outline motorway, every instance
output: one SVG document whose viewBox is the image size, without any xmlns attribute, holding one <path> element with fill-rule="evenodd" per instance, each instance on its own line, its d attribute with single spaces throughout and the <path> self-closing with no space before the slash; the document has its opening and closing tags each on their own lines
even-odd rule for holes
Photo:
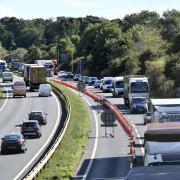
<svg viewBox="0 0 180 180">
<path fill-rule="evenodd" d="M 39 97 L 37 92 L 28 92 L 26 98 L 12 98 L 12 89 L 9 85 L 13 83 L 0 83 L 1 87 L 5 86 L 8 91 L 8 99 L 3 100 L 4 107 L 0 108 L 0 125 L 1 129 L 0 133 L 0 137 L 2 137 L 8 133 L 15 132 L 19 131 L 19 128 L 15 125 L 21 124 L 23 120 L 27 119 L 27 114 L 32 110 L 42 110 L 49 115 L 47 115 L 47 125 L 42 127 L 42 137 L 39 139 L 27 139 L 27 150 L 25 153 L 15 154 L 0 155 L 0 179 L 4 180 L 21 179 L 24 174 L 31 167 L 32 167 L 36 159 L 42 154 L 49 143 L 58 126 L 61 115 L 61 108 L 59 103 L 55 95 L 51 97 Z M 3 89 L 4 95 L 7 93 L 3 87 Z M 20 79 L 19 77 L 15 77 L 15 79 Z M 0 82 L 2 82 L 1 80 L 0 78 Z"/>
<path fill-rule="evenodd" d="M 98 111 L 102 112 L 104 108 L 100 104 L 97 111 L 97 103 L 90 98 L 84 95 L 83 98 L 89 105 L 92 109 L 88 111 L 91 117 L 91 129 L 89 137 L 89 142 L 86 149 L 86 152 L 83 158 L 79 167 L 76 175 L 76 179 L 122 179 L 126 176 L 130 169 L 130 165 L 128 161 L 130 157 L 129 150 L 130 152 L 129 143 L 129 138 L 124 131 L 117 120 L 115 125 L 117 125 L 114 129 L 114 138 L 113 135 L 113 128 L 111 127 L 107 128 L 107 134 L 105 134 L 105 128 L 106 127 L 102 126 L 101 115 Z M 136 154 L 137 166 L 143 166 L 143 158 L 144 150 L 142 147 L 145 128 L 143 121 L 143 114 L 131 114 L 128 108 L 124 104 L 123 98 L 116 98 L 112 97 L 112 93 L 103 93 L 98 89 L 94 89 L 91 85 L 91 87 L 88 86 L 89 89 L 96 93 L 105 97 L 110 101 L 118 106 L 118 108 L 122 110 L 127 119 L 133 124 L 136 137 L 136 141 L 135 150 Z"/>
</svg>

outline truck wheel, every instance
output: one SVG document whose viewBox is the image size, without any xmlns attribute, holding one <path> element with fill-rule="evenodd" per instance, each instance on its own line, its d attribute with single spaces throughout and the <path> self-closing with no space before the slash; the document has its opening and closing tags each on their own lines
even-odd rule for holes
<svg viewBox="0 0 180 180">
<path fill-rule="evenodd" d="M 127 107 L 127 100 L 128 99 L 124 98 L 124 103 Z"/>
</svg>

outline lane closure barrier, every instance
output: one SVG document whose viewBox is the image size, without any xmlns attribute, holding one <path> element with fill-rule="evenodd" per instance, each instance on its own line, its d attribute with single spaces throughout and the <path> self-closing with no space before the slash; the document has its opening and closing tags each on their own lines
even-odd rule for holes
<svg viewBox="0 0 180 180">
<path fill-rule="evenodd" d="M 117 119 L 123 128 L 126 133 L 130 138 L 130 150 L 129 154 L 132 155 L 133 160 L 135 157 L 135 152 L 134 148 L 135 142 L 135 138 L 132 125 L 131 124 L 125 117 L 121 111 L 122 110 L 119 110 L 117 106 L 109 101 L 103 96 L 101 96 L 91 91 L 86 88 L 83 92 L 85 94 L 101 104 L 106 106 L 109 110 L 115 113 Z M 79 90 L 75 84 L 70 82 L 59 80 L 61 79 L 54 79 L 53 81 L 61 84 L 73 89 L 78 90 Z"/>
</svg>

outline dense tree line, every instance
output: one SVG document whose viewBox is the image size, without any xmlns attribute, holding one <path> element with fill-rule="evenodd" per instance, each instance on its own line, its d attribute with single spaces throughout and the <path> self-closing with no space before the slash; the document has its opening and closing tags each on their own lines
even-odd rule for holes
<svg viewBox="0 0 180 180">
<path fill-rule="evenodd" d="M 49 19 L 45 20 L 41 19 L 25 20 L 12 17 L 7 17 L 0 19 L 0 59 L 6 59 L 17 58 L 28 63 L 33 63 L 35 59 L 44 59 L 57 58 L 61 68 L 72 69 L 75 73 L 78 61 L 81 58 L 84 64 L 83 73 L 96 75 L 100 77 L 105 76 L 113 76 L 135 74 L 144 74 L 148 76 L 151 84 L 151 88 L 155 90 L 156 95 L 163 97 L 171 97 L 175 95 L 176 88 L 180 86 L 180 11 L 174 10 L 164 12 L 161 18 L 156 12 L 143 11 L 139 13 L 128 15 L 122 19 L 109 20 L 92 16 L 88 16 L 84 18 L 76 18 L 58 17 L 55 19 Z M 64 54 L 68 55 L 69 61 L 64 61 Z"/>
</svg>

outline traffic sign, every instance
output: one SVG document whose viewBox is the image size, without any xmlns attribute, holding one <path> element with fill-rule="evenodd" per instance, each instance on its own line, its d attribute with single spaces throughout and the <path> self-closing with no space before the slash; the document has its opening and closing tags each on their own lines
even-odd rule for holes
<svg viewBox="0 0 180 180">
<path fill-rule="evenodd" d="M 105 110 L 105 111 L 101 113 L 101 120 L 104 124 L 108 126 L 109 125 L 110 126 L 114 125 L 115 121 L 116 121 L 116 117 L 115 113 L 109 110 Z"/>
<path fill-rule="evenodd" d="M 77 85 L 77 87 L 79 91 L 83 91 L 86 87 L 86 84 L 83 82 L 78 82 Z"/>
</svg>

